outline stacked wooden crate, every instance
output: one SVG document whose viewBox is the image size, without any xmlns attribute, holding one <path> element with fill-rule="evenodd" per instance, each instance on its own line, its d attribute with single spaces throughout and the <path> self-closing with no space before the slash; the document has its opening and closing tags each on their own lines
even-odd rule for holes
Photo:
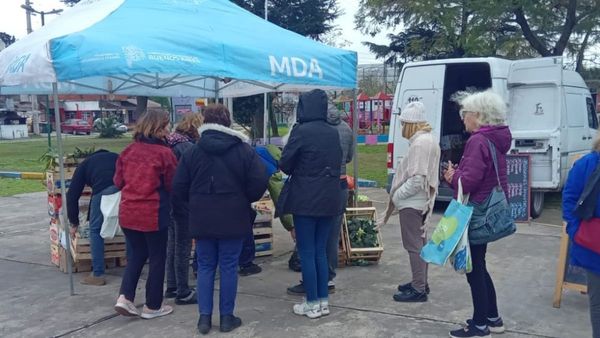
<svg viewBox="0 0 600 338">
<path fill-rule="evenodd" d="M 273 220 L 274 208 L 273 203 L 269 196 L 265 195 L 262 199 L 256 202 L 252 205 L 257 214 L 253 227 L 254 239 L 256 250 L 256 257 L 273 255 L 273 230 L 272 226 Z"/>
</svg>

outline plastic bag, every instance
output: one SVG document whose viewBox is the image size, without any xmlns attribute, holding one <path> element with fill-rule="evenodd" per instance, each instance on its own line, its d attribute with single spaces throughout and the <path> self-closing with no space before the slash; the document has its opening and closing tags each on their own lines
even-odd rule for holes
<svg viewBox="0 0 600 338">
<path fill-rule="evenodd" d="M 113 194 L 101 196 L 101 200 L 100 207 L 103 217 L 103 222 L 101 227 L 100 236 L 105 239 L 111 239 L 118 235 L 122 234 L 119 223 L 119 208 L 121 197 L 121 193 L 120 191 Z"/>
<path fill-rule="evenodd" d="M 450 257 L 450 262 L 457 273 L 464 274 L 472 272 L 472 261 L 468 236 L 468 227 L 463 233 L 455 249 Z"/>
</svg>

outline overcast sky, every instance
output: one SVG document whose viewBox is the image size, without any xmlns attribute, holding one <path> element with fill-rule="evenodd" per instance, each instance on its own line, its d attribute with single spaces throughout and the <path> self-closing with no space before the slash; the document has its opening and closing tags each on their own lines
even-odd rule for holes
<svg viewBox="0 0 600 338">
<path fill-rule="evenodd" d="M 381 33 L 374 37 L 364 35 L 354 28 L 354 16 L 358 9 L 358 5 L 359 1 L 353 0 L 338 0 L 338 3 L 345 13 L 337 19 L 335 23 L 342 29 L 343 39 L 350 41 L 350 45 L 344 48 L 357 51 L 359 64 L 368 63 L 378 63 L 383 61 L 376 60 L 374 55 L 362 43 L 362 41 L 369 41 L 381 44 L 386 44 L 388 40 L 385 33 Z M 20 7 L 24 2 L 24 0 L 0 0 L 0 32 L 5 32 L 19 39 L 27 34 L 25 10 Z M 65 8 L 64 4 L 58 0 L 32 0 L 34 8 L 38 11 L 42 11 L 47 12 L 53 9 L 60 9 Z M 32 27 L 34 31 L 41 26 L 41 17 L 38 15 L 32 17 Z M 45 19 L 47 23 L 55 19 L 58 15 L 47 15 Z"/>
</svg>

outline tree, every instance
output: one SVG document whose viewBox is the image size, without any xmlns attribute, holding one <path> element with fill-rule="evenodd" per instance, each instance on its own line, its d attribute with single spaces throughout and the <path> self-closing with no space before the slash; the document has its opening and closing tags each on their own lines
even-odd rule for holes
<svg viewBox="0 0 600 338">
<path fill-rule="evenodd" d="M 68 6 L 72 6 L 80 2 L 80 0 L 62 0 L 60 1 L 64 3 Z"/>
<path fill-rule="evenodd" d="M 321 41 L 324 35 L 334 28 L 333 22 L 341 13 L 336 0 L 268 0 L 268 20 L 273 23 L 279 26 L 305 36 Z M 264 18 L 264 8 L 265 0 L 231 0 L 237 5 L 263 18 Z"/>
<path fill-rule="evenodd" d="M 279 26 L 307 37 L 339 47 L 341 42 L 336 39 L 340 36 L 340 31 L 334 26 L 333 22 L 341 13 L 336 0 L 268 0 L 268 20 Z M 234 120 L 252 133 L 252 137 L 262 137 L 263 131 L 262 125 L 264 118 L 263 111 L 264 99 L 262 94 L 248 97 L 234 99 Z M 231 0 L 232 2 L 264 19 L 264 10 L 265 0 Z M 269 119 L 273 136 L 279 136 L 278 130 L 274 113 L 274 109 L 269 109 Z M 276 96 L 269 94 L 268 99 L 270 104 Z"/>
<path fill-rule="evenodd" d="M 356 25 L 362 32 L 373 35 L 379 32 L 384 28 L 398 28 L 402 26 L 406 27 L 406 31 L 391 36 L 394 45 L 390 52 L 395 51 L 401 58 L 406 60 L 488 55 L 496 55 L 499 49 L 496 42 L 500 36 L 504 35 L 503 26 L 503 17 L 499 15 L 487 15 L 496 8 L 487 1 L 475 0 L 447 1 L 431 0 L 361 0 L 358 13 L 355 18 Z"/>
<path fill-rule="evenodd" d="M 539 0 L 534 2 L 526 0 L 504 0 L 508 10 L 514 15 L 514 21 L 520 28 L 525 38 L 536 51 L 542 56 L 558 56 L 563 55 L 569 46 L 573 35 L 584 35 L 600 25 L 600 3 L 596 0 Z M 589 35 L 587 40 L 581 44 L 584 49 L 588 47 Z"/>
<path fill-rule="evenodd" d="M 5 47 L 7 47 L 16 41 L 15 37 L 4 32 L 0 32 L 0 41 L 4 43 Z"/>
</svg>

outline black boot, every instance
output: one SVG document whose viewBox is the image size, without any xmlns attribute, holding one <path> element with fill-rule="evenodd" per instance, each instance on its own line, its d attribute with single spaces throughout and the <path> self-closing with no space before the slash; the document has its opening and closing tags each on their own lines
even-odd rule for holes
<svg viewBox="0 0 600 338">
<path fill-rule="evenodd" d="M 209 315 L 200 315 L 200 317 L 197 326 L 200 333 L 204 335 L 208 333 L 211 329 L 212 325 L 211 320 L 211 316 Z"/>
<path fill-rule="evenodd" d="M 411 286 L 407 291 L 401 292 L 394 294 L 393 299 L 398 302 L 426 302 L 428 298 L 426 292 L 420 292 L 416 290 Z"/>
<path fill-rule="evenodd" d="M 408 290 L 412 287 L 412 284 L 410 283 L 406 283 L 408 284 L 402 284 L 398 285 L 398 291 L 400 292 L 404 292 Z M 430 289 L 428 283 L 426 286 L 425 292 L 429 295 L 430 293 Z"/>
<path fill-rule="evenodd" d="M 242 322 L 240 318 L 233 315 L 225 315 L 220 317 L 220 331 L 223 332 L 229 332 L 241 326 Z"/>
</svg>

